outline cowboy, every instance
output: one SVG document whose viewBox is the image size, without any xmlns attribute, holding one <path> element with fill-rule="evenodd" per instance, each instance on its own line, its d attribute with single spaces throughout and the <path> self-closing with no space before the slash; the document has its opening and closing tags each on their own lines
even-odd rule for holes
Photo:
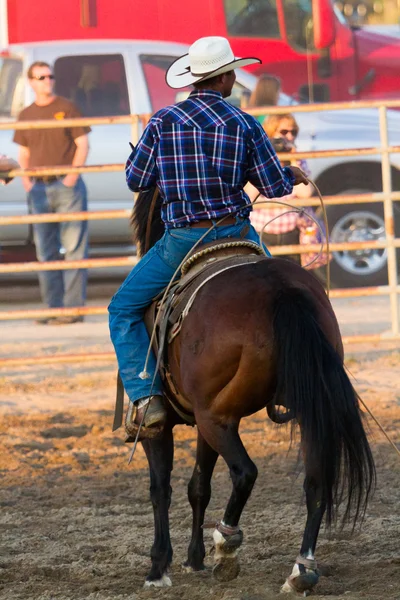
<svg viewBox="0 0 400 600">
<path fill-rule="evenodd" d="M 132 191 L 145 190 L 157 185 L 163 199 L 162 218 L 165 224 L 165 235 L 145 255 L 133 269 L 112 299 L 109 308 L 111 338 L 115 348 L 122 380 L 130 401 L 125 426 L 128 436 L 134 436 L 142 422 L 141 438 L 154 434 L 154 427 L 161 430 L 166 418 L 161 377 L 155 373 L 156 361 L 154 354 L 150 355 L 147 374 L 143 370 L 150 341 L 143 320 L 145 310 L 154 298 L 167 286 L 184 257 L 211 226 L 216 225 L 202 243 L 222 238 L 244 238 L 258 243 L 259 237 L 248 219 L 252 204 L 243 189 L 248 180 L 266 197 L 279 197 L 291 193 L 294 185 L 308 182 L 298 167 L 282 167 L 263 129 L 256 119 L 225 101 L 230 96 L 235 80 L 234 69 L 261 62 L 258 58 L 235 58 L 227 39 L 220 37 L 204 37 L 191 44 L 188 53 L 175 61 L 166 72 L 166 82 L 171 88 L 178 89 L 193 85 L 194 89 L 186 100 L 158 111 L 150 120 L 126 165 L 127 184 Z"/>
</svg>

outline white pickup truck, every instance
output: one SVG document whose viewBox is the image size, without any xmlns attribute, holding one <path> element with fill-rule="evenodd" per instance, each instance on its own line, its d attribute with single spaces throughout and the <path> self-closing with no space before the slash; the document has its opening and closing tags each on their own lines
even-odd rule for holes
<svg viewBox="0 0 400 600">
<path fill-rule="evenodd" d="M 0 54 L 0 121 L 13 121 L 21 109 L 34 100 L 25 77 L 26 69 L 34 60 L 42 60 L 52 64 L 56 78 L 56 93 L 76 102 L 84 115 L 92 117 L 151 113 L 177 100 L 176 92 L 165 85 L 165 70 L 174 59 L 187 51 L 187 46 L 175 43 L 119 40 L 97 41 L 39 42 L 12 46 Z M 299 150 L 315 150 L 372 147 L 380 145 L 377 110 L 369 110 L 305 113 L 296 116 L 300 126 Z M 313 159 L 309 161 L 313 178 L 325 195 L 382 191 L 380 156 Z M 377 204 L 329 207 L 329 220 L 333 241 L 352 241 L 381 239 L 385 236 L 382 204 Z M 332 265 L 332 282 L 337 286 L 379 285 L 386 279 L 386 253 L 382 250 L 335 253 Z M 94 126 L 90 138 L 89 164 L 124 163 L 130 151 L 131 125 L 114 124 L 106 126 Z M 90 210 L 132 208 L 133 196 L 127 189 L 123 172 L 86 174 Z M 129 223 L 125 220 L 90 221 L 91 254 L 131 251 Z M 0 215 L 27 214 L 25 195 L 19 179 L 0 190 Z M 22 245 L 29 242 L 30 234 L 28 225 L 1 227 L 0 245 Z M 257 78 L 239 69 L 231 101 L 239 105 L 241 96 L 254 88 Z M 12 143 L 13 131 L 0 131 L 0 152 L 17 158 L 17 146 Z M 389 111 L 389 142 L 394 145 L 400 140 L 400 112 Z M 397 191 L 400 186 L 400 154 L 391 156 L 393 186 Z M 283 93 L 280 104 L 294 105 L 294 101 Z M 396 228 L 400 228 L 399 218 Z"/>
</svg>

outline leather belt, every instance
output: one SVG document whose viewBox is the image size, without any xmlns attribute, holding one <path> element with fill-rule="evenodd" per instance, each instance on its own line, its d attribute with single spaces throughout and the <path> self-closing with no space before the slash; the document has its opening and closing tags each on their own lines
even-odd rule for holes
<svg viewBox="0 0 400 600">
<path fill-rule="evenodd" d="M 211 227 L 216 223 L 214 222 L 220 220 L 218 219 L 213 220 L 215 221 L 209 220 L 201 220 L 201 221 L 189 224 L 190 227 L 195 228 L 209 228 Z M 222 222 L 218 223 L 217 222 L 217 226 L 225 226 L 232 225 L 236 224 L 236 217 L 232 215 L 230 216 L 225 218 Z"/>
<path fill-rule="evenodd" d="M 46 177 L 34 177 L 32 178 L 36 183 L 51 184 L 63 178 L 59 176 L 50 176 Z"/>
</svg>

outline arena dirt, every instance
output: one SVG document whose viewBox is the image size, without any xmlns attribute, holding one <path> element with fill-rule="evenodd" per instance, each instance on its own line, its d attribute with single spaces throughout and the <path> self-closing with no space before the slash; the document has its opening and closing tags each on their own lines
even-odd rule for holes
<svg viewBox="0 0 400 600">
<path fill-rule="evenodd" d="M 185 559 L 191 524 L 191 516 L 186 491 L 195 455 L 195 429 L 183 426 L 176 428 L 175 441 L 176 447 L 172 486 L 171 526 L 174 560 L 171 570 L 173 588 L 144 590 L 143 584 L 149 565 L 149 552 L 153 534 L 152 510 L 148 494 L 149 481 L 145 457 L 140 446 L 131 466 L 127 466 L 128 450 L 121 432 L 111 433 L 115 368 L 108 363 L 89 366 L 80 364 L 17 368 L 6 374 L 0 372 L 0 600 L 100 600 L 173 599 L 262 600 L 283 599 L 278 590 L 291 569 L 299 548 L 305 520 L 305 508 L 302 490 L 302 472 L 297 460 L 297 446 L 290 447 L 288 430 L 272 425 L 263 411 L 243 421 L 242 438 L 259 471 L 259 477 L 241 522 L 245 537 L 241 553 L 241 573 L 236 580 L 226 584 L 213 583 L 210 569 L 198 574 L 185 574 L 180 565 Z M 323 575 L 316 589 L 315 598 L 358 600 L 400 600 L 400 485 L 400 460 L 369 418 L 370 437 L 378 473 L 378 486 L 361 528 L 351 535 L 349 529 L 320 534 L 317 555 Z M 400 391 L 399 384 L 400 352 L 394 349 L 387 351 L 368 348 L 365 352 L 349 353 L 347 363 L 359 392 L 396 442 L 400 443 Z M 213 496 L 206 517 L 208 521 L 221 518 L 231 488 L 226 466 L 219 460 L 213 480 Z M 212 532 L 206 529 L 207 565 L 212 566 Z M 79 351 L 85 340 L 71 334 L 72 351 Z M 56 349 L 68 350 L 68 342 L 59 342 Z M 8 355 L 17 351 L 9 340 Z M 24 350 L 19 341 L 18 353 Z"/>
</svg>

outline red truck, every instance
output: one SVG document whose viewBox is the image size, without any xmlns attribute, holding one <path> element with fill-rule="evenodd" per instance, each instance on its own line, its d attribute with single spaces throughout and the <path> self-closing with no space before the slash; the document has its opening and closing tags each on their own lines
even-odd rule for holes
<svg viewBox="0 0 400 600">
<path fill-rule="evenodd" d="M 400 94 L 400 39 L 349 26 L 330 0 L 145 0 L 75 0 L 0 0 L 0 21 L 6 22 L 3 14 L 7 12 L 8 38 L 1 44 L 50 40 L 99 39 L 139 39 L 172 41 L 190 43 L 199 37 L 207 35 L 221 35 L 229 38 L 236 55 L 256 55 L 263 59 L 263 64 L 249 69 L 257 75 L 263 72 L 271 72 L 281 77 L 284 90 L 302 102 L 342 101 L 360 99 L 397 98 Z M 7 36 L 3 24 L 3 38 Z"/>
</svg>

